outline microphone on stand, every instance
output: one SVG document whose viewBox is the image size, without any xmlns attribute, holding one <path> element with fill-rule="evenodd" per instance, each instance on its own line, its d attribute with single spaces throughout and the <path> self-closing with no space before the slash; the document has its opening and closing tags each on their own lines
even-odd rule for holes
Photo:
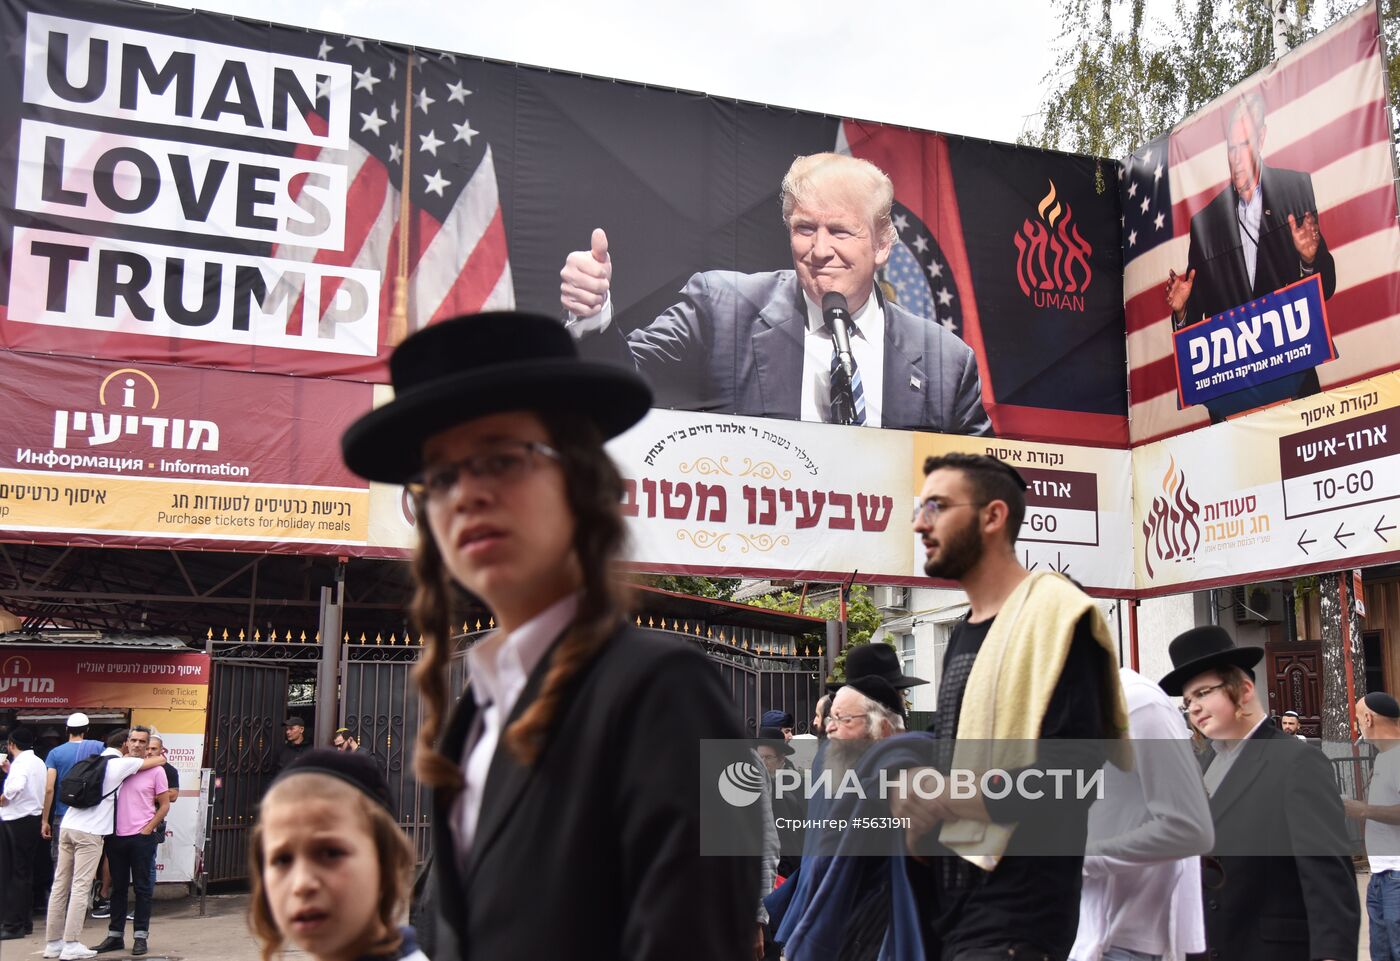
<svg viewBox="0 0 1400 961">
<path fill-rule="evenodd" d="M 823 318 L 825 325 L 832 335 L 839 366 L 833 371 L 831 389 L 832 416 L 835 423 L 850 424 L 854 422 L 855 408 L 851 385 L 854 375 L 854 359 L 852 355 L 849 330 L 850 318 L 847 300 L 841 293 L 833 291 L 824 295 L 822 301 Z"/>
</svg>

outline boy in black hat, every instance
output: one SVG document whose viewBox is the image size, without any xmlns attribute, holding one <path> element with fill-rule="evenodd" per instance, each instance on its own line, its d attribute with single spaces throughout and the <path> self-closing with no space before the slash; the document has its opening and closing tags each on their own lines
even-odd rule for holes
<svg viewBox="0 0 1400 961">
<path fill-rule="evenodd" d="M 1263 656 L 1262 648 L 1239 648 L 1224 629 L 1213 625 L 1191 629 L 1170 642 L 1169 651 L 1174 669 L 1159 682 L 1169 696 L 1181 696 L 1192 725 L 1211 740 L 1215 756 L 1204 775 L 1217 842 L 1203 873 L 1207 946 L 1211 957 L 1239 961 L 1348 961 L 1357 957 L 1359 907 L 1340 800 L 1326 758 L 1270 724 L 1256 697 L 1253 668 Z M 1296 851 L 1298 855 L 1269 855 L 1273 851 Z"/>
</svg>

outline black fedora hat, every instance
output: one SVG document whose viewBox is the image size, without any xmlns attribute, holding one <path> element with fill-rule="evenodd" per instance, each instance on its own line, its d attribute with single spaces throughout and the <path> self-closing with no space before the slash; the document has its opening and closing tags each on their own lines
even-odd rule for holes
<svg viewBox="0 0 1400 961">
<path fill-rule="evenodd" d="M 388 363 L 396 398 L 350 425 L 341 440 L 345 464 L 360 477 L 388 483 L 404 483 L 422 468 L 422 444 L 431 436 L 464 421 L 490 414 L 516 410 L 568 410 L 591 418 L 606 440 L 621 433 L 643 417 L 651 403 L 651 391 L 636 373 L 617 365 L 581 360 L 572 338 L 559 321 L 537 314 L 510 311 L 468 315 L 433 324 L 405 339 L 395 350 Z"/>
<path fill-rule="evenodd" d="M 895 689 L 904 689 L 928 683 L 925 679 L 904 675 L 901 670 L 899 658 L 892 646 L 883 642 L 874 642 L 850 648 L 846 658 L 846 674 L 848 679 L 870 676 L 880 677 Z M 839 690 L 840 684 L 828 683 L 828 691 Z"/>
<path fill-rule="evenodd" d="M 902 695 L 884 679 L 877 675 L 867 675 L 848 680 L 846 686 L 854 689 L 902 718 L 906 716 Z"/>
<path fill-rule="evenodd" d="M 770 727 L 760 727 L 759 736 L 755 743 L 755 747 L 764 746 L 772 747 L 784 756 L 790 756 L 796 752 L 788 743 L 780 728 Z"/>
<path fill-rule="evenodd" d="M 1236 646 L 1228 632 L 1215 624 L 1191 629 L 1177 636 L 1169 645 L 1169 653 L 1174 669 L 1160 680 L 1160 686 L 1170 696 L 1182 696 L 1185 682 L 1203 672 L 1223 666 L 1236 666 L 1253 675 L 1252 669 L 1263 657 L 1264 651 L 1260 648 Z"/>
</svg>

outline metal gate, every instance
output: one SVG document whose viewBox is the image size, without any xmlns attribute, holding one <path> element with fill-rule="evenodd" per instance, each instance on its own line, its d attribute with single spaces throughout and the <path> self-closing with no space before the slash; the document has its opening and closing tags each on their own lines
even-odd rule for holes
<svg viewBox="0 0 1400 961">
<path fill-rule="evenodd" d="M 824 693 L 824 666 L 821 657 L 759 655 L 727 643 L 707 639 L 703 641 L 693 637 L 689 639 L 702 645 L 708 658 L 717 668 L 734 704 L 738 708 L 746 733 L 757 735 L 762 715 L 769 710 L 784 710 L 792 714 L 795 724 L 795 733 L 808 733 L 817 702 Z"/>
<path fill-rule="evenodd" d="M 246 878 L 247 834 L 257 817 L 257 804 L 275 772 L 276 755 L 283 742 L 281 723 L 286 714 L 290 667 L 268 661 L 273 657 L 311 661 L 319 652 L 320 645 L 294 643 L 285 649 L 257 648 L 258 659 L 238 660 L 251 652 L 240 647 L 215 660 L 210 716 L 209 763 L 223 784 L 216 793 L 207 859 L 211 882 Z M 421 650 L 416 646 L 391 644 L 345 644 L 342 648 L 339 677 L 340 724 L 351 727 L 387 777 L 398 821 L 413 842 L 421 860 L 428 853 L 432 799 L 413 775 L 412 752 L 420 723 L 419 700 L 411 672 Z M 821 658 L 758 652 L 723 640 L 666 630 L 700 646 L 720 673 L 748 733 L 756 733 L 763 712 L 776 708 L 792 712 L 798 733 L 807 733 L 816 700 L 823 694 L 824 665 Z M 485 631 L 457 637 L 449 663 L 449 691 L 453 702 L 466 692 L 465 652 Z M 323 746 L 330 738 L 323 732 L 317 742 Z"/>
<path fill-rule="evenodd" d="M 370 753 L 387 777 L 396 817 L 413 844 L 420 860 L 426 856 L 430 840 L 431 799 L 428 791 L 421 788 L 412 771 L 412 748 L 420 723 L 418 693 L 411 674 L 418 655 L 417 649 L 388 649 L 376 646 L 345 645 L 341 665 L 341 724 L 352 729 L 360 740 L 360 751 Z"/>
<path fill-rule="evenodd" d="M 286 715 L 289 672 L 287 667 L 215 660 L 213 668 L 210 720 L 209 765 L 222 783 L 214 797 L 211 832 L 205 855 L 210 881 L 240 880 L 247 876 L 247 834 L 256 820 L 258 803 L 275 771 L 277 753 L 284 741 L 281 724 Z"/>
</svg>

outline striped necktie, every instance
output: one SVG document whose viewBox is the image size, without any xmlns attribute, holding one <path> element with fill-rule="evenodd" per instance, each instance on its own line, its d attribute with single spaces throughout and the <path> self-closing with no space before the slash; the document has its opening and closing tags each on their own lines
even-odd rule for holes
<svg viewBox="0 0 1400 961">
<path fill-rule="evenodd" d="M 852 375 L 850 384 L 853 410 L 852 424 L 864 426 L 866 422 L 866 408 L 860 371 L 852 356 Z M 840 422 L 839 405 L 836 401 L 838 389 L 846 377 L 833 341 L 833 349 L 831 365 L 831 389 L 833 416 L 833 421 Z"/>
</svg>

